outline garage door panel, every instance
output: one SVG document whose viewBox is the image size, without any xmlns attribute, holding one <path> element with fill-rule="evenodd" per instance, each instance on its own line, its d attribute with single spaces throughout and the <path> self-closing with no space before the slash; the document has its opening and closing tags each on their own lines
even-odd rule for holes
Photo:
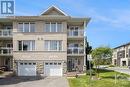
<svg viewBox="0 0 130 87">
<path fill-rule="evenodd" d="M 27 63 L 26 62 L 26 66 L 23 62 L 23 64 L 19 64 L 18 67 L 18 75 L 21 76 L 36 76 L 36 65 L 31 64 Z"/>
<path fill-rule="evenodd" d="M 58 66 L 58 63 L 47 63 L 47 66 L 45 62 L 44 70 L 44 74 L 47 76 L 62 76 L 63 69 L 62 71 L 63 67 L 62 69 L 62 64 L 60 62 Z"/>
</svg>

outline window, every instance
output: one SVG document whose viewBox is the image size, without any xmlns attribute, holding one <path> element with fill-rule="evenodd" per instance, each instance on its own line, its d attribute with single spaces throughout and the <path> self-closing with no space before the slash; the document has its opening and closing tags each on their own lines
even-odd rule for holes
<svg viewBox="0 0 130 87">
<path fill-rule="evenodd" d="M 32 63 L 29 63 L 30 66 Z"/>
<path fill-rule="evenodd" d="M 78 36 L 79 34 L 79 26 L 71 26 L 69 27 L 69 31 L 68 35 L 71 36 Z"/>
<path fill-rule="evenodd" d="M 57 65 L 57 63 L 54 63 L 54 65 Z"/>
<path fill-rule="evenodd" d="M 53 65 L 53 63 L 50 63 L 50 65 Z"/>
<path fill-rule="evenodd" d="M 23 32 L 23 23 L 19 23 L 18 26 L 18 30 L 19 32 Z"/>
<path fill-rule="evenodd" d="M 18 46 L 19 49 L 17 50 L 22 51 L 22 41 L 19 41 L 18 44 L 19 48 Z"/>
<path fill-rule="evenodd" d="M 45 25 L 46 29 L 45 27 L 45 32 L 50 32 L 50 23 L 46 23 Z"/>
<path fill-rule="evenodd" d="M 47 22 L 45 25 L 45 32 L 63 32 L 62 25 L 62 23 L 56 22 Z"/>
<path fill-rule="evenodd" d="M 56 29 L 56 23 L 51 23 L 51 32 L 57 32 Z"/>
<path fill-rule="evenodd" d="M 24 65 L 27 65 L 27 63 L 24 63 Z"/>
<path fill-rule="evenodd" d="M 30 23 L 30 32 L 35 32 L 35 23 Z"/>
<path fill-rule="evenodd" d="M 61 63 L 58 63 L 58 65 L 61 65 Z"/>
<path fill-rule="evenodd" d="M 20 63 L 20 65 L 23 65 L 23 63 Z"/>
<path fill-rule="evenodd" d="M 48 65 L 48 63 L 45 63 L 45 65 Z"/>
<path fill-rule="evenodd" d="M 36 63 L 33 63 L 33 65 L 36 65 Z"/>
<path fill-rule="evenodd" d="M 29 23 L 24 23 L 24 32 L 29 32 Z"/>
<path fill-rule="evenodd" d="M 18 50 L 21 51 L 31 51 L 35 50 L 35 41 L 32 41 L 28 40 L 30 41 L 27 40 L 25 41 L 18 41 Z"/>
<path fill-rule="evenodd" d="M 57 23 L 57 32 L 62 32 L 63 31 L 62 28 L 62 23 Z"/>
<path fill-rule="evenodd" d="M 35 23 L 31 22 L 24 22 L 22 23 L 18 23 L 18 31 L 21 32 L 35 32 Z"/>
<path fill-rule="evenodd" d="M 47 40 L 46 39 L 44 46 L 45 50 L 50 51 L 61 51 L 62 49 L 62 41 L 50 40 L 51 41 Z"/>
</svg>

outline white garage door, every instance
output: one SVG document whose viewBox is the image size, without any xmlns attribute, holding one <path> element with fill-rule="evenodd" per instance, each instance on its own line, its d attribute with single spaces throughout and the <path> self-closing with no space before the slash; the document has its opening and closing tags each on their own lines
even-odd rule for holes
<svg viewBox="0 0 130 87">
<path fill-rule="evenodd" d="M 62 76 L 63 74 L 63 70 L 62 63 L 60 62 L 45 62 L 44 67 L 44 72 L 45 76 Z"/>
<path fill-rule="evenodd" d="M 20 62 L 18 65 L 18 76 L 36 76 L 36 63 L 32 63 L 28 62 L 29 63 L 24 62 Z"/>
</svg>

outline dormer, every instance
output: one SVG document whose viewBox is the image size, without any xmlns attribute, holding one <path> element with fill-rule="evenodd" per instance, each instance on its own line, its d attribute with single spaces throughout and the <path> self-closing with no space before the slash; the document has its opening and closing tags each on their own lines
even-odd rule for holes
<svg viewBox="0 0 130 87">
<path fill-rule="evenodd" d="M 69 16 L 57 7 L 56 6 L 52 6 L 48 8 L 48 9 L 41 13 L 41 16 L 48 15 L 60 16 L 58 15 L 62 16 Z"/>
</svg>

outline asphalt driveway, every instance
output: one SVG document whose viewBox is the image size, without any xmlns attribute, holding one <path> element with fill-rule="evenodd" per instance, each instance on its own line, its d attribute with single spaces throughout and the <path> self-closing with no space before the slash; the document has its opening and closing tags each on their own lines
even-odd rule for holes
<svg viewBox="0 0 130 87">
<path fill-rule="evenodd" d="M 0 79 L 0 87 L 69 87 L 68 82 L 66 77 L 43 77 L 45 78 L 41 77 L 12 77 L 10 78 Z"/>
</svg>

